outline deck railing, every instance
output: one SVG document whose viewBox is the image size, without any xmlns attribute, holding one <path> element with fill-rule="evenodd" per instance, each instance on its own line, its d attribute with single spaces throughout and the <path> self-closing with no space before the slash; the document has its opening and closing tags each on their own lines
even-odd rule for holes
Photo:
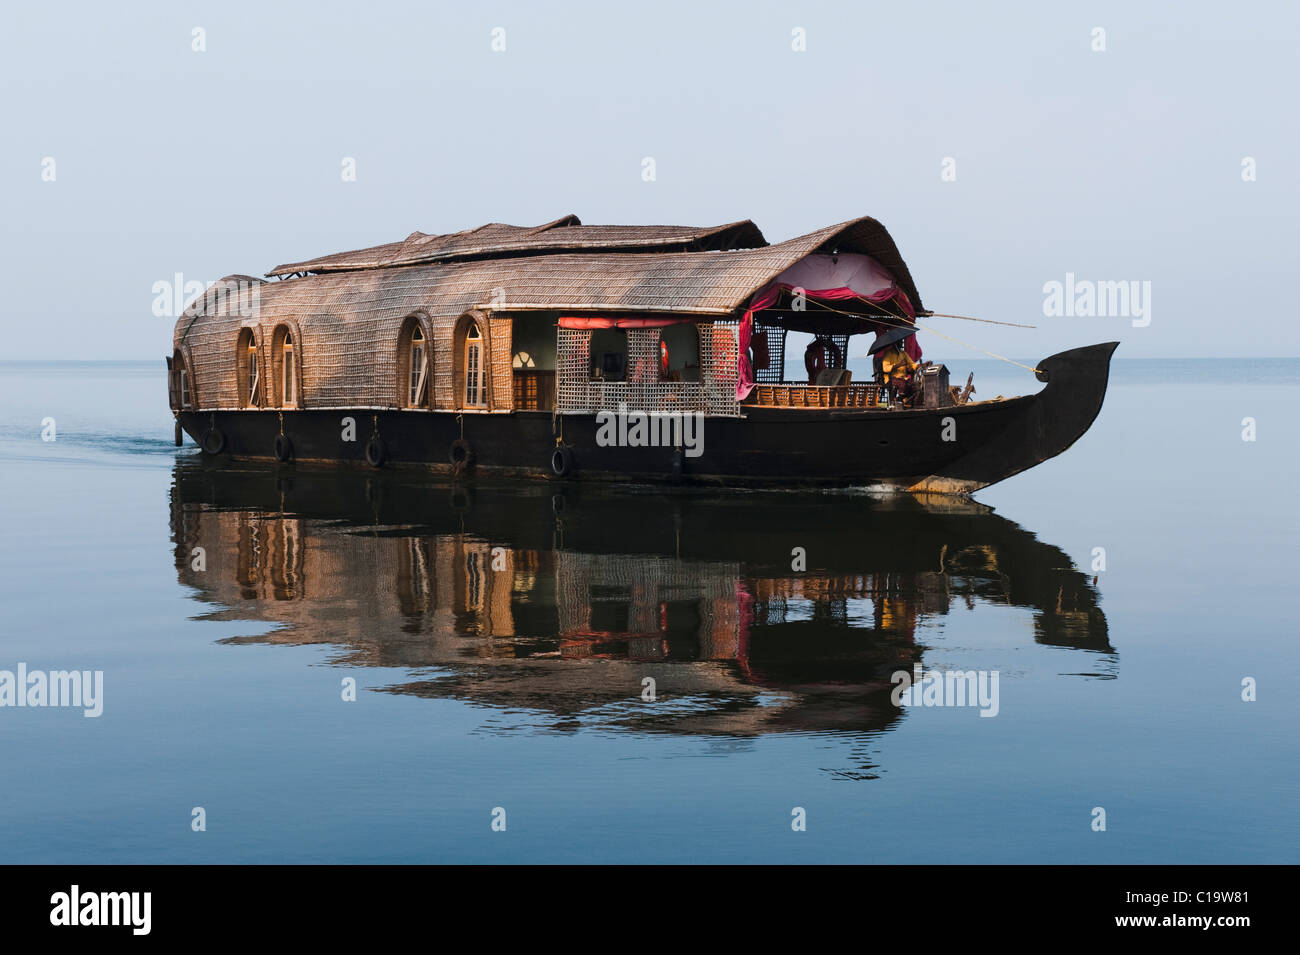
<svg viewBox="0 0 1300 955">
<path fill-rule="evenodd" d="M 791 383 L 756 385 L 745 403 L 766 407 L 847 408 L 864 408 L 883 407 L 885 402 L 881 386 L 871 383 L 825 386 Z"/>
</svg>

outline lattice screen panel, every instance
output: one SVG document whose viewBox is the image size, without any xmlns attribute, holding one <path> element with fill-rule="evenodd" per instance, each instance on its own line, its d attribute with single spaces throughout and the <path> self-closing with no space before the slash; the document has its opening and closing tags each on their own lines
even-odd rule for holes
<svg viewBox="0 0 1300 955">
<path fill-rule="evenodd" d="M 740 413 L 735 394 L 737 348 L 734 326 L 699 324 L 702 382 L 672 382 L 659 380 L 658 363 L 660 328 L 627 329 L 627 381 L 592 380 L 590 376 L 590 330 L 558 329 L 557 382 L 557 412 L 565 413 L 619 412 L 621 404 L 627 411 L 701 413 L 734 417 Z"/>
<path fill-rule="evenodd" d="M 765 369 L 755 369 L 755 378 L 758 383 L 769 384 L 781 383 L 784 379 L 785 357 L 785 342 L 787 331 L 783 326 L 764 324 L 756 320 L 754 328 L 756 334 L 761 331 L 766 333 L 770 363 Z"/>
</svg>

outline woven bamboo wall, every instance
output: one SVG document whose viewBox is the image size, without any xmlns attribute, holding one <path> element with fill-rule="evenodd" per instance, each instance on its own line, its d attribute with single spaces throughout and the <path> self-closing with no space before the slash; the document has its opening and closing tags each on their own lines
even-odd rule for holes
<svg viewBox="0 0 1300 955">
<path fill-rule="evenodd" d="M 434 407 L 440 409 L 452 409 L 454 389 L 452 360 L 453 352 L 454 321 L 433 321 L 431 367 Z"/>
<path fill-rule="evenodd" d="M 512 320 L 507 317 L 494 316 L 489 321 L 489 341 L 490 349 L 489 386 L 492 396 L 491 406 L 495 409 L 508 409 L 513 407 L 513 376 L 511 364 L 512 352 Z"/>
</svg>

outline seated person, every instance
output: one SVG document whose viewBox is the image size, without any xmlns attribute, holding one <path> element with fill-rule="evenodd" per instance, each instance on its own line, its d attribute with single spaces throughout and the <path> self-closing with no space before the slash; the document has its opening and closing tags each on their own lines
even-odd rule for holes
<svg viewBox="0 0 1300 955">
<path fill-rule="evenodd" d="M 875 365 L 877 382 L 884 385 L 892 395 L 905 399 L 910 398 L 913 390 L 912 381 L 913 376 L 918 367 L 917 363 L 907 355 L 901 342 L 886 347 L 875 354 Z"/>
</svg>

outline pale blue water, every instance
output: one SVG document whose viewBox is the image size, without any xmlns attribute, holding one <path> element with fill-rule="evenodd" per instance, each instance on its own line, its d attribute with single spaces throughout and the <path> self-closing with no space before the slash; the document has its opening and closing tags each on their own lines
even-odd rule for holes
<svg viewBox="0 0 1300 955">
<path fill-rule="evenodd" d="M 302 475 L 288 482 L 198 468 L 194 446 L 173 449 L 162 364 L 0 365 L 1 668 L 103 669 L 104 715 L 92 720 L 71 709 L 0 708 L 0 858 L 7 862 L 474 861 L 1299 862 L 1295 591 L 1298 361 L 1128 361 L 1119 358 L 1101 418 L 1065 455 L 976 495 L 995 515 L 914 515 L 849 494 L 665 502 L 657 494 L 569 495 L 558 518 L 542 488 L 484 484 L 467 503 L 446 488 Z M 1000 671 L 1000 714 L 983 719 L 971 708 L 906 708 L 900 715 L 863 704 L 864 671 L 919 658 L 925 666 Z M 617 570 L 678 583 L 661 612 L 594 586 L 590 626 L 564 629 L 564 586 Z M 715 636 L 739 586 L 758 600 L 744 652 L 708 653 L 700 592 L 712 593 Z M 954 384 L 974 367 L 978 398 L 1037 389 L 1027 373 L 1009 366 L 952 359 Z M 854 571 L 904 595 L 906 626 L 861 595 Z M 493 545 L 511 555 L 498 604 L 477 591 Z M 201 577 L 177 554 L 198 540 L 216 556 Z M 809 539 L 809 573 L 790 572 L 788 551 Z M 932 544 L 989 538 L 957 559 Z M 640 702 L 640 674 L 655 674 L 662 698 Z M 1091 590 L 1092 548 L 1105 547 L 1107 567 Z M 340 679 L 358 680 L 357 702 L 340 700 Z M 1078 567 L 1035 574 L 1059 553 Z M 1064 627 L 1064 635 L 1035 640 L 1035 623 Z M 507 832 L 490 830 L 492 808 L 507 809 Z M 791 831 L 792 807 L 807 810 L 807 832 Z M 206 808 L 207 832 L 190 830 L 194 806 Z M 1258 701 L 1240 700 L 1244 677 L 1258 681 Z M 57 441 L 40 440 L 44 417 L 57 420 Z M 1256 419 L 1257 441 L 1241 440 L 1244 417 Z M 1096 806 L 1107 810 L 1107 831 L 1090 828 Z M 281 559 L 296 569 L 287 582 L 275 577 Z M 1072 615 L 1071 594 L 1094 612 Z"/>
</svg>

